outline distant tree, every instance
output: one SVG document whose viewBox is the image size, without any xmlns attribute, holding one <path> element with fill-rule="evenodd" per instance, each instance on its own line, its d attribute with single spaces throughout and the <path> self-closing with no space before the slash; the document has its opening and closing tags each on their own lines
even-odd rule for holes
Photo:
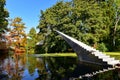
<svg viewBox="0 0 120 80">
<path fill-rule="evenodd" d="M 13 46 L 15 46 L 19 48 L 25 49 L 26 43 L 26 34 L 24 30 L 25 28 L 25 24 L 23 23 L 21 18 L 17 17 L 13 19 L 10 25 L 11 25 L 10 35 L 11 35 L 14 41 L 13 42 Z"/>
<path fill-rule="evenodd" d="M 9 17 L 9 15 L 8 11 L 4 8 L 6 1 L 4 0 L 0 0 L 0 35 L 6 31 L 4 30 L 9 30 L 7 29 L 8 21 L 9 20 L 5 19 Z"/>
<path fill-rule="evenodd" d="M 37 33 L 35 28 L 33 26 L 30 30 L 28 35 L 30 35 L 28 36 L 32 38 L 36 37 L 36 33 Z"/>
<path fill-rule="evenodd" d="M 37 41 L 37 33 L 35 28 L 33 27 L 32 27 L 29 32 L 28 35 L 29 38 L 27 39 L 29 52 L 30 52 L 34 51 Z"/>
<path fill-rule="evenodd" d="M 37 32 L 35 28 L 33 27 L 32 27 L 29 32 L 27 36 L 30 38 L 27 38 L 28 47 L 29 53 L 39 53 L 39 49 L 40 50 L 43 52 L 44 52 L 46 51 L 42 49 L 39 45 L 43 43 L 43 39 L 45 39 L 42 37 L 44 36 L 38 33 Z"/>
</svg>

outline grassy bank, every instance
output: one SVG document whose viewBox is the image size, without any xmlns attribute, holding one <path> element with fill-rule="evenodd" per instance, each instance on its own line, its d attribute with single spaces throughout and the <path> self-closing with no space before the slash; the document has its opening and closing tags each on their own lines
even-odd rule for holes
<svg viewBox="0 0 120 80">
<path fill-rule="evenodd" d="M 120 52 L 105 52 L 105 54 L 110 55 L 110 56 L 116 58 L 114 59 L 120 60 Z"/>
<path fill-rule="evenodd" d="M 105 54 L 109 55 L 113 56 L 112 55 L 116 56 L 120 56 L 120 52 L 104 52 Z"/>
<path fill-rule="evenodd" d="M 76 53 L 48 53 L 44 54 L 33 54 L 33 56 L 38 57 L 77 57 Z M 106 54 L 112 56 L 120 56 L 120 52 L 103 52 Z"/>
<path fill-rule="evenodd" d="M 44 54 L 33 54 L 33 56 L 38 57 L 77 57 L 76 53 L 48 53 Z"/>
</svg>

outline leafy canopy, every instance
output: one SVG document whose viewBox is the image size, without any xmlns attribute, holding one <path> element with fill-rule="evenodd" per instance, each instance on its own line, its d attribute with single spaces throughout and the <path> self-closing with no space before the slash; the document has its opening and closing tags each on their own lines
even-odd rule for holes
<svg viewBox="0 0 120 80">
<path fill-rule="evenodd" d="M 113 47 L 113 42 L 111 42 L 113 37 L 117 37 L 116 34 L 118 34 L 115 30 L 116 17 L 116 13 L 118 8 L 119 7 L 115 6 L 116 4 L 114 0 L 106 0 L 108 1 L 100 0 L 73 0 L 69 2 L 60 1 L 56 3 L 57 4 L 49 8 L 45 11 L 41 11 L 40 22 L 38 26 L 39 30 L 40 30 L 39 34 L 45 36 L 43 37 L 44 43 L 45 44 L 41 47 L 44 48 L 45 52 L 67 52 L 72 51 L 68 44 L 56 33 L 52 30 L 56 29 L 60 31 L 85 43 L 91 46 L 95 47 L 99 49 L 99 45 L 103 44 L 104 42 L 104 46 L 108 47 L 109 48 L 105 50 L 111 50 Z M 118 38 L 114 40 L 116 41 L 118 39 L 120 39 L 120 38 Z M 117 23 L 118 25 L 120 24 L 118 23 Z M 119 29 L 117 28 L 116 28 L 117 30 Z M 110 43 L 111 45 L 111 46 L 109 45 Z M 114 34 L 115 32 L 115 36 Z"/>
</svg>

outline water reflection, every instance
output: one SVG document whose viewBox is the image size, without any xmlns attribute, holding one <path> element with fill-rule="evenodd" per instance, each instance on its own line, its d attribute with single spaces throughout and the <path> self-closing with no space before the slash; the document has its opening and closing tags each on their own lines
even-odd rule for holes
<svg viewBox="0 0 120 80">
<path fill-rule="evenodd" d="M 95 71 L 103 68 L 103 66 L 90 65 L 83 63 L 79 62 L 79 60 L 77 58 L 73 57 L 41 57 L 43 58 L 28 57 L 28 61 L 25 54 L 21 55 L 7 55 L 3 57 L 5 58 L 0 58 L 0 80 L 70 80 L 70 79 L 72 80 L 79 77 L 79 76 L 84 74 L 86 73 L 90 73 L 91 71 Z M 118 71 L 117 69 L 113 71 L 110 71 L 96 75 L 92 77 L 91 76 L 91 80 L 118 80 L 120 79 L 118 75 Z M 90 80 L 90 78 L 88 79 Z M 78 78 L 77 80 L 79 80 Z"/>
<path fill-rule="evenodd" d="M 3 60 L 2 59 L 1 65 L 1 69 L 0 67 L 1 71 L 1 74 L 4 75 L 5 75 L 12 80 L 17 80 L 15 79 L 21 80 L 22 75 L 24 70 L 24 66 L 25 62 L 24 64 L 22 60 L 25 58 L 21 56 L 10 56 L 12 57 L 8 56 L 8 57 Z"/>
<path fill-rule="evenodd" d="M 2 58 L 1 57 L 0 66 L 0 80 L 9 80 L 7 79 L 12 80 L 17 80 L 15 79 L 20 80 L 28 80 L 26 79 L 31 80 L 41 80 L 41 78 L 44 78 L 47 76 L 43 77 L 43 74 L 47 74 L 46 75 L 48 74 L 45 69 L 47 69 L 44 67 L 48 65 L 42 60 L 44 59 L 40 58 L 29 57 L 27 61 L 27 59 L 25 54 L 20 54 L 22 55 L 6 55 L 6 57 Z M 46 79 L 42 79 L 44 80 Z"/>
</svg>

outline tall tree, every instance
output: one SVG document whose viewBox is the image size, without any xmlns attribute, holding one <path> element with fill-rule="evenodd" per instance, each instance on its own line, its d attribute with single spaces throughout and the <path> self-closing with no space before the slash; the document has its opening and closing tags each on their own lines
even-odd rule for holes
<svg viewBox="0 0 120 80">
<path fill-rule="evenodd" d="M 17 17 L 13 19 L 11 23 L 11 27 L 10 34 L 12 37 L 14 41 L 12 42 L 14 42 L 13 46 L 20 48 L 25 49 L 26 43 L 26 34 L 24 30 L 25 28 L 25 24 L 23 23 L 21 18 Z"/>
<path fill-rule="evenodd" d="M 120 50 L 119 48 L 120 46 L 120 35 L 119 37 L 120 33 L 119 34 L 120 30 L 120 0 L 115 0 L 116 5 L 115 3 L 114 7 L 115 5 L 115 14 L 116 12 L 115 19 L 113 27 L 114 25 L 113 29 L 114 27 L 113 31 L 113 35 L 111 36 L 112 38 L 112 46 L 113 48 L 111 49 L 116 50 Z"/>
<path fill-rule="evenodd" d="M 9 17 L 9 15 L 8 11 L 4 8 L 6 1 L 4 0 L 0 0 L 0 35 L 6 31 L 4 30 L 7 30 L 8 21 L 9 20 L 5 19 Z"/>
<path fill-rule="evenodd" d="M 118 0 L 113 1 L 115 0 L 110 0 L 108 1 L 109 5 L 109 9 L 108 7 L 109 11 L 111 10 L 110 14 L 111 13 L 112 14 L 108 16 L 112 18 L 110 18 L 112 24 L 111 24 L 109 38 L 108 43 L 109 41 L 109 48 L 110 46 L 109 50 L 112 51 L 116 50 L 118 45 L 120 45 L 118 42 L 119 36 L 118 37 L 120 28 L 119 26 L 120 24 L 119 25 L 120 19 L 120 6 L 117 4 L 120 4 L 120 1 Z M 117 43 L 117 44 L 116 45 L 116 43 Z"/>
<path fill-rule="evenodd" d="M 70 14 L 68 14 L 71 8 L 70 7 L 70 3 L 66 2 L 68 3 L 66 3 L 62 1 L 61 1 L 59 2 L 55 5 L 52 7 L 48 9 L 44 12 L 42 12 L 42 15 L 40 19 L 41 19 L 40 22 L 39 29 L 40 27 L 40 33 L 43 33 L 44 35 L 44 40 L 45 38 L 44 42 L 45 42 L 44 44 L 45 52 L 64 52 L 67 48 L 68 47 L 69 47 L 65 41 L 61 39 L 59 35 L 58 35 L 51 30 L 56 29 L 63 31 L 61 30 L 64 30 L 67 34 L 67 29 L 66 32 L 64 27 L 68 28 L 66 27 L 68 27 L 67 24 L 70 23 L 71 19 L 70 21 L 69 15 Z M 59 48 L 61 47 L 64 49 Z M 71 28 L 73 27 L 71 26 L 70 26 Z M 66 44 L 68 46 L 65 46 Z M 65 45 L 63 45 L 64 43 Z"/>
</svg>

